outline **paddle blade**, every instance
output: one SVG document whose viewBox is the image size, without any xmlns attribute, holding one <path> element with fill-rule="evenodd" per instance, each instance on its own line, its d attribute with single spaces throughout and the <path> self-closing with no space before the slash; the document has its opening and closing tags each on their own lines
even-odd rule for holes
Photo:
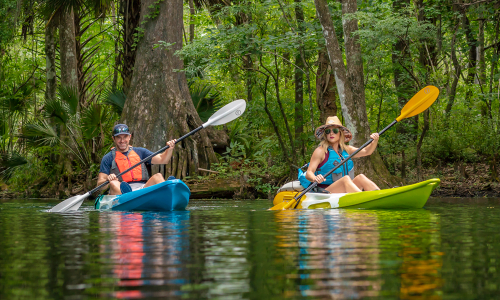
<svg viewBox="0 0 500 300">
<path fill-rule="evenodd" d="M 243 114 L 246 108 L 246 101 L 241 99 L 240 100 L 236 100 L 226 105 L 220 109 L 210 117 L 208 121 L 201 126 L 206 127 L 210 125 L 214 126 L 217 125 L 221 125 L 229 122 L 237 118 Z"/>
<path fill-rule="evenodd" d="M 439 89 L 434 86 L 427 86 L 414 95 L 403 108 L 400 115 L 396 120 L 399 122 L 403 119 L 411 117 L 416 115 L 424 111 L 434 103 L 437 98 L 439 94 Z"/>
<path fill-rule="evenodd" d="M 91 193 L 87 193 L 83 195 L 78 195 L 70 198 L 58 204 L 48 211 L 51 212 L 63 212 L 76 211 L 81 206 L 83 202 L 90 194 Z"/>
</svg>

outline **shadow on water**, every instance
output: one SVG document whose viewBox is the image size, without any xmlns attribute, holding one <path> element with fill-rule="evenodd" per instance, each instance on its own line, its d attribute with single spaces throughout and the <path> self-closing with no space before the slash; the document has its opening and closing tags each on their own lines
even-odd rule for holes
<svg viewBox="0 0 500 300">
<path fill-rule="evenodd" d="M 252 299 L 316 298 L 351 299 L 494 299 L 500 290 L 498 285 L 500 272 L 500 216 L 494 202 L 476 204 L 436 202 L 423 209 L 411 210 L 318 210 L 266 211 L 271 205 L 266 201 L 217 200 L 213 201 L 193 201 L 185 212 L 116 212 L 96 211 L 85 205 L 78 213 L 52 214 L 44 212 L 53 204 L 31 201 L 0 203 L 0 299 L 65 299 L 104 298 L 127 299 L 151 298 Z"/>
</svg>

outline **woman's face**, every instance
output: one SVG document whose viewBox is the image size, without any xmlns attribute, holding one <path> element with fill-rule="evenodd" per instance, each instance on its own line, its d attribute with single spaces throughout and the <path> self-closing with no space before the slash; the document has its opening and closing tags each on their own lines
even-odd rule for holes
<svg viewBox="0 0 500 300">
<path fill-rule="evenodd" d="M 340 137 L 340 128 L 333 126 L 331 126 L 326 128 L 324 133 L 327 141 L 330 143 L 334 143 L 339 141 Z"/>
</svg>

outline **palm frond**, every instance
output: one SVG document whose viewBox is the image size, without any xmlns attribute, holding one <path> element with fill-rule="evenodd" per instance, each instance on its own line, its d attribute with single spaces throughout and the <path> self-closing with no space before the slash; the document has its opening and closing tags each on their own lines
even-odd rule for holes
<svg viewBox="0 0 500 300">
<path fill-rule="evenodd" d="M 16 167 L 23 165 L 27 163 L 27 160 L 19 154 L 15 152 L 11 153 L 1 153 L 0 156 L 0 177 L 4 180 L 8 180 L 12 175 Z"/>
<path fill-rule="evenodd" d="M 94 104 L 89 106 L 89 107 L 82 111 L 82 131 L 85 138 L 90 139 L 100 134 L 102 129 L 108 118 L 108 113 L 102 105 L 98 104 Z"/>
<path fill-rule="evenodd" d="M 69 113 L 73 115 L 76 114 L 78 106 L 79 100 L 78 92 L 76 88 L 77 87 L 67 86 L 60 86 L 58 89 L 58 95 L 61 101 L 62 102 L 67 104 L 69 109 Z"/>
<path fill-rule="evenodd" d="M 106 104 L 111 106 L 114 112 L 121 116 L 126 100 L 126 96 L 122 89 L 120 88 L 114 90 L 110 88 L 105 90 L 103 94 L 104 102 Z"/>
<path fill-rule="evenodd" d="M 69 115 L 69 110 L 68 106 L 63 104 L 60 100 L 56 99 L 48 99 L 45 104 L 44 111 L 44 116 L 47 118 L 54 119 L 58 122 L 62 124 L 66 124 L 68 121 L 70 116 Z"/>
<path fill-rule="evenodd" d="M 54 146 L 60 143 L 60 138 L 57 133 L 55 129 L 45 120 L 39 122 L 27 124 L 22 127 L 21 130 L 20 138 L 24 139 L 28 142 L 36 146 Z"/>
<path fill-rule="evenodd" d="M 203 122 L 206 122 L 221 106 L 220 92 L 215 90 L 217 86 L 209 83 L 201 84 L 202 83 L 191 82 L 189 85 L 190 92 L 193 103 L 199 115 Z"/>
</svg>

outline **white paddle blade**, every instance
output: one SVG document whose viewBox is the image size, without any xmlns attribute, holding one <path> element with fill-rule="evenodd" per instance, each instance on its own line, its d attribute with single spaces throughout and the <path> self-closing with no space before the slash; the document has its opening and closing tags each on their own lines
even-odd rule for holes
<svg viewBox="0 0 500 300">
<path fill-rule="evenodd" d="M 243 114 L 246 108 L 246 101 L 241 99 L 232 102 L 226 105 L 220 109 L 214 114 L 210 117 L 208 121 L 202 125 L 204 128 L 210 125 L 214 126 L 217 125 L 221 125 L 229 122 L 237 118 Z"/>
<path fill-rule="evenodd" d="M 78 195 L 70 198 L 58 204 L 48 211 L 51 212 L 63 212 L 76 211 L 81 206 L 83 202 L 90 194 L 87 192 L 86 194 L 82 195 Z"/>
</svg>

